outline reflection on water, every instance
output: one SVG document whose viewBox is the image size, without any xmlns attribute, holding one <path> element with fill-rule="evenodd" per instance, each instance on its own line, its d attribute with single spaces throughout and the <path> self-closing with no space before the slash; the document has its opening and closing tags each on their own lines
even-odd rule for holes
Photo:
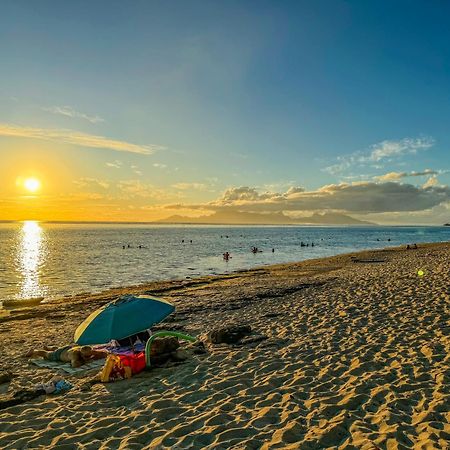
<svg viewBox="0 0 450 450">
<path fill-rule="evenodd" d="M 450 241 L 450 227 L 256 227 L 132 225 L 54 224 L 34 222 L 0 224 L 0 301 L 41 297 L 49 300 L 63 296 L 70 296 L 84 292 L 98 292 L 115 286 L 129 286 L 161 280 L 190 278 L 200 275 L 218 274 L 247 269 L 258 266 L 317 258 L 369 248 L 378 248 L 424 242 Z M 222 254 L 228 251 L 233 256 L 228 262 L 224 261 Z M 253 254 L 250 250 L 253 245 L 260 248 L 262 253 Z M 302 247 L 300 242 L 315 243 L 314 247 Z"/>
<path fill-rule="evenodd" d="M 45 246 L 45 242 L 42 229 L 38 222 L 32 221 L 25 221 L 22 228 L 17 258 L 18 264 L 22 279 L 20 287 L 20 291 L 17 295 L 18 298 L 26 298 L 39 297 L 45 295 L 45 288 L 41 286 L 39 281 L 40 269 L 43 264 L 46 252 Z"/>
</svg>

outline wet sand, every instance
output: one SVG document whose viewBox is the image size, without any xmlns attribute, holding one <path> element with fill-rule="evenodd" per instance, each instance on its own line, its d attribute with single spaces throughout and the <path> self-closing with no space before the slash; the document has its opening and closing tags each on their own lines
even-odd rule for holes
<svg viewBox="0 0 450 450">
<path fill-rule="evenodd" d="M 77 386 L 64 395 L 40 397 L 36 400 L 0 411 L 0 448 L 129 449 L 153 448 L 232 449 L 449 449 L 450 420 L 450 247 L 449 243 L 422 245 L 416 250 L 392 249 L 369 251 L 252 270 L 231 275 L 152 284 L 135 288 L 117 289 L 91 296 L 82 295 L 50 304 L 9 311 L 0 316 L 0 364 L 16 374 L 12 382 L 0 386 L 1 395 L 48 380 L 55 373 L 32 366 L 18 356 L 29 348 L 71 342 L 76 327 L 90 312 L 122 293 L 149 293 L 165 297 L 174 303 L 177 309 L 166 325 L 203 338 L 206 332 L 227 323 L 250 324 L 255 332 L 266 335 L 267 340 L 242 346 L 208 345 L 208 354 L 195 356 L 177 367 L 160 368 L 139 374 L 131 380 L 83 388 L 83 378 L 65 377 Z"/>
</svg>

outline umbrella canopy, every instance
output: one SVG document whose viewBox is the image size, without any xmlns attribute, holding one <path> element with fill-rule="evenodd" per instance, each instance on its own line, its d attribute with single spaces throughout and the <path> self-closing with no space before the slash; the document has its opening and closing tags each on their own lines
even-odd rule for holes
<svg viewBox="0 0 450 450">
<path fill-rule="evenodd" d="M 174 306 L 166 301 L 159 298 L 127 295 L 116 300 L 95 311 L 79 325 L 75 332 L 74 341 L 80 345 L 99 344 L 106 343 L 114 339 L 116 340 L 124 338 L 140 332 L 161 321 L 175 310 Z"/>
</svg>

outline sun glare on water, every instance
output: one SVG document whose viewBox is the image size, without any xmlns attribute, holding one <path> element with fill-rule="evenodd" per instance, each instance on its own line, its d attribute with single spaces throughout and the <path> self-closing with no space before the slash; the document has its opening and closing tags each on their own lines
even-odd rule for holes
<svg viewBox="0 0 450 450">
<path fill-rule="evenodd" d="M 24 180 L 24 186 L 26 190 L 33 193 L 39 190 L 41 186 L 41 182 L 38 179 L 34 178 L 28 178 Z"/>
</svg>

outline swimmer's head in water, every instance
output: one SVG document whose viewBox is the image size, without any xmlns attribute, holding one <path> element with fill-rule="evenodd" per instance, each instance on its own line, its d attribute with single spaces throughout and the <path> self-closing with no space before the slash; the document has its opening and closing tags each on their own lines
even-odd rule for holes
<svg viewBox="0 0 450 450">
<path fill-rule="evenodd" d="M 420 268 L 417 272 L 417 274 L 419 277 L 423 277 L 425 275 L 425 271 L 421 269 Z"/>
</svg>

